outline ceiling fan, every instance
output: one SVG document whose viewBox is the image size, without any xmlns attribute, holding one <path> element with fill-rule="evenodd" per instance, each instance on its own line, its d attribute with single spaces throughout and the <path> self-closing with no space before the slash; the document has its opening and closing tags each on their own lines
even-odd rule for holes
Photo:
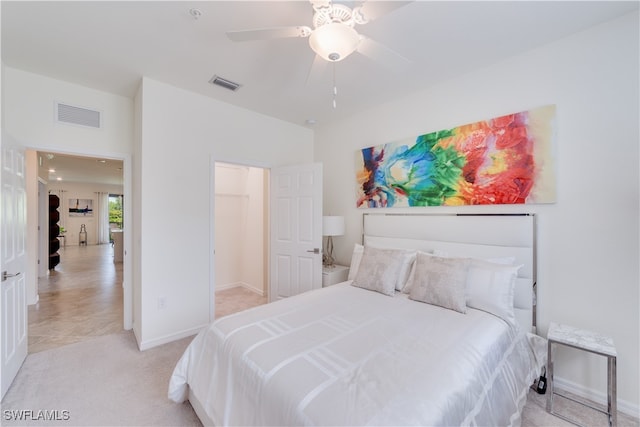
<svg viewBox="0 0 640 427">
<path fill-rule="evenodd" d="M 409 62 L 407 59 L 379 43 L 358 33 L 354 27 L 358 25 L 363 25 L 411 2 L 409 1 L 364 1 L 361 6 L 350 8 L 344 4 L 332 2 L 331 0 L 309 0 L 313 9 L 312 27 L 305 26 L 278 27 L 227 32 L 228 39 L 238 42 L 297 37 L 308 38 L 311 49 L 317 54 L 316 60 L 320 57 L 326 61 L 335 63 L 344 59 L 356 51 L 370 58 L 392 67 L 399 62 Z"/>
</svg>

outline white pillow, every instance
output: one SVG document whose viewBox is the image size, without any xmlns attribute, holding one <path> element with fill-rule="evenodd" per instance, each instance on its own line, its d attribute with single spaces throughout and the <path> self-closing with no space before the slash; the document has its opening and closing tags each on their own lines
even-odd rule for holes
<svg viewBox="0 0 640 427">
<path fill-rule="evenodd" d="M 499 264 L 510 265 L 514 264 L 515 260 L 515 256 L 506 256 L 508 257 L 487 258 L 484 260 L 491 262 Z M 438 249 L 434 249 L 432 254 L 438 256 L 443 257 L 450 257 L 449 253 L 445 251 Z"/>
<path fill-rule="evenodd" d="M 401 290 L 400 288 L 401 292 L 402 292 L 406 294 L 410 294 L 412 281 L 415 275 L 416 264 L 416 259 L 413 260 L 415 261 L 411 264 L 405 285 Z M 419 253 L 425 256 L 432 256 L 437 255 L 427 252 L 422 251 L 418 251 L 415 253 Z M 447 257 L 446 255 L 438 255 L 436 256 Z"/>
<path fill-rule="evenodd" d="M 354 247 L 354 252 L 353 250 L 348 276 L 348 280 L 353 280 L 357 273 L 363 254 L 364 250 L 364 246 L 360 244 L 356 243 Z"/>
<path fill-rule="evenodd" d="M 438 249 L 434 249 L 432 253 L 433 253 L 433 255 L 441 257 L 449 257 L 449 253 L 445 251 Z"/>
<path fill-rule="evenodd" d="M 398 255 L 398 251 L 391 249 L 382 249 L 366 246 L 363 253 L 356 275 L 352 284 L 358 287 L 382 293 L 394 297 L 396 284 L 403 265 L 403 257 Z"/>
<path fill-rule="evenodd" d="M 401 266 L 399 274 L 396 282 L 395 289 L 401 292 L 406 285 L 408 281 L 413 267 L 416 259 L 417 251 L 413 250 L 394 249 L 396 252 L 398 257 L 401 258 Z"/>
<path fill-rule="evenodd" d="M 467 279 L 467 306 L 488 312 L 497 316 L 512 324 L 516 323 L 513 304 L 514 304 L 514 288 L 518 271 L 523 265 L 514 266 L 495 263 L 479 259 L 471 259 Z"/>
<path fill-rule="evenodd" d="M 449 258 L 430 255 L 418 251 L 412 280 L 410 285 L 409 298 L 414 300 L 436 305 L 462 313 L 466 313 L 466 288 L 469 260 L 462 258 Z"/>
<path fill-rule="evenodd" d="M 396 290 L 401 291 L 405 286 L 408 280 L 416 255 L 416 250 L 410 250 L 387 248 L 383 248 L 386 249 L 396 251 L 396 255 L 401 259 L 402 265 L 396 281 L 395 288 Z M 348 280 L 354 280 L 357 274 L 362 258 L 364 251 L 364 246 L 356 243 L 352 255 L 348 276 Z"/>
</svg>

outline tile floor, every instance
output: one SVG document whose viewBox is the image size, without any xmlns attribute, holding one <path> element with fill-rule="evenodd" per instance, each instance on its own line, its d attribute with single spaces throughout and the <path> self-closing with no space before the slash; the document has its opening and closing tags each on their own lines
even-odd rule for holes
<svg viewBox="0 0 640 427">
<path fill-rule="evenodd" d="M 28 309 L 29 336 L 29 354 L 81 341 L 92 337 L 119 332 L 123 330 L 123 310 L 122 263 L 113 263 L 113 247 L 109 244 L 83 246 L 66 246 L 59 250 L 61 260 L 60 264 L 48 272 L 47 276 L 39 278 L 38 283 L 39 302 Z"/>
<path fill-rule="evenodd" d="M 29 353 L 34 353 L 81 341 L 90 338 L 119 332 L 123 330 L 123 290 L 122 285 L 123 263 L 113 263 L 113 249 L 111 245 L 68 246 L 60 249 L 61 263 L 38 281 L 39 302 L 28 309 L 29 334 Z M 216 291 L 216 318 L 258 305 L 266 303 L 268 299 L 249 290 L 239 287 Z"/>
</svg>

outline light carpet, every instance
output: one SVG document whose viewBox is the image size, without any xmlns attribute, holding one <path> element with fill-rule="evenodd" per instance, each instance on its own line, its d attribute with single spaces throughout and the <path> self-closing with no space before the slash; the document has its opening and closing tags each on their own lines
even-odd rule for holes
<svg viewBox="0 0 640 427">
<path fill-rule="evenodd" d="M 4 426 L 21 425 L 47 426 L 51 425 L 80 426 L 196 426 L 201 425 L 189 403 L 177 404 L 167 398 L 168 383 L 175 364 L 193 337 L 188 338 L 140 352 L 132 332 L 121 332 L 29 355 L 2 403 L 2 419 L 0 423 Z M 545 412 L 545 396 L 530 391 L 521 424 L 526 427 L 557 426 L 570 426 L 570 424 Z M 606 426 L 606 416 L 593 411 L 586 411 L 570 402 L 556 399 L 556 410 L 568 414 L 586 426 Z M 44 414 L 38 411 L 46 411 L 63 420 L 16 420 L 11 418 L 20 414 L 34 418 Z M 638 420 L 619 413 L 618 426 L 638 426 Z"/>
<path fill-rule="evenodd" d="M 51 425 L 80 426 L 197 426 L 201 425 L 190 405 L 171 402 L 167 397 L 168 382 L 176 362 L 193 337 L 188 338 L 140 352 L 132 332 L 121 332 L 29 355 L 2 403 L 2 425 L 26 425 L 47 426 Z M 13 414 L 20 415 L 20 411 L 33 411 L 32 417 L 28 412 L 22 416 L 34 418 L 39 415 L 38 411 L 48 411 L 61 420 L 11 420 Z M 69 420 L 64 420 L 66 413 Z"/>
</svg>

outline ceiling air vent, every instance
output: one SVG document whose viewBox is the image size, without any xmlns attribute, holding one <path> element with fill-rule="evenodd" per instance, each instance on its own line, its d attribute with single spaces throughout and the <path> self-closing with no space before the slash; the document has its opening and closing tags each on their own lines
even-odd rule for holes
<svg viewBox="0 0 640 427">
<path fill-rule="evenodd" d="M 220 77 L 215 75 L 209 80 L 209 83 L 220 86 L 227 89 L 234 91 L 235 91 L 241 87 L 241 85 L 237 83 L 231 81 Z"/>
<path fill-rule="evenodd" d="M 94 128 L 101 128 L 101 112 L 81 107 L 74 106 L 58 102 L 55 103 L 55 110 L 56 121 L 62 123 L 77 125 Z"/>
</svg>

